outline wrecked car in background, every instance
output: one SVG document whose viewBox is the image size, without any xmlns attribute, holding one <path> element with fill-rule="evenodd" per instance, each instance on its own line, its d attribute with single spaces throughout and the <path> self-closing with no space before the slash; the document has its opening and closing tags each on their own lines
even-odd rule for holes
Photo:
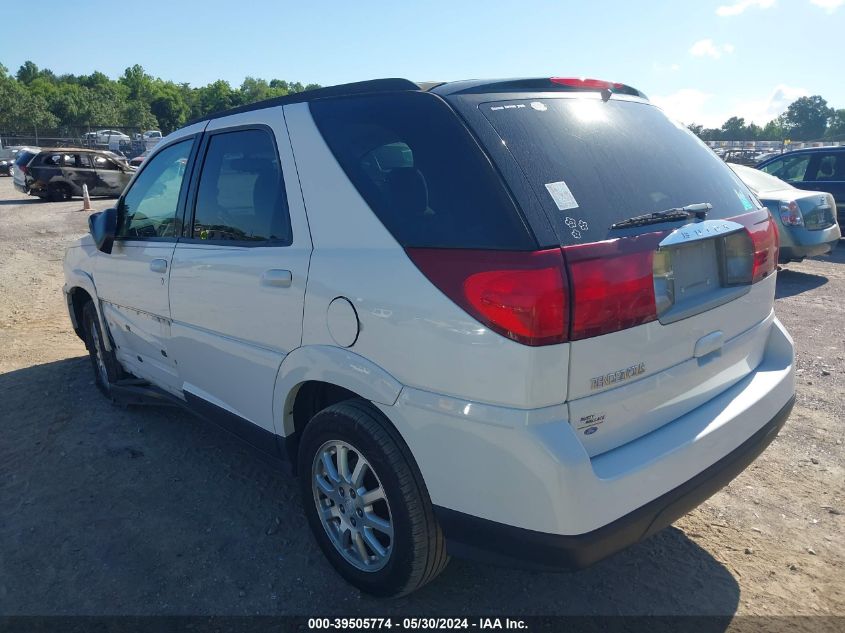
<svg viewBox="0 0 845 633">
<path fill-rule="evenodd" d="M 91 196 L 103 196 L 118 197 L 130 180 L 135 170 L 126 163 L 110 152 L 72 148 L 55 148 L 29 154 L 29 160 L 18 160 L 14 172 L 14 186 L 18 191 L 52 201 L 60 201 L 83 195 L 82 185 L 86 185 Z"/>
</svg>

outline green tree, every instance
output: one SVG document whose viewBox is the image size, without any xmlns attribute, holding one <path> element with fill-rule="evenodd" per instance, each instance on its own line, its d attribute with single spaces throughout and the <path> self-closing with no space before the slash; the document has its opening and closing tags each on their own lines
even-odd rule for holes
<svg viewBox="0 0 845 633">
<path fill-rule="evenodd" d="M 181 87 L 169 82 L 160 82 L 156 87 L 155 91 L 156 95 L 150 103 L 150 111 L 156 118 L 162 131 L 166 134 L 184 125 L 191 113 L 190 105 L 186 98 L 186 93 Z"/>
<path fill-rule="evenodd" d="M 722 125 L 721 130 L 722 137 L 727 140 L 747 140 L 748 132 L 744 118 L 735 116 L 730 118 Z"/>
<path fill-rule="evenodd" d="M 825 137 L 837 140 L 845 140 L 845 109 L 838 109 L 833 111 L 832 115 L 830 117 Z"/>
<path fill-rule="evenodd" d="M 152 77 L 146 73 L 141 65 L 137 64 L 125 69 L 124 74 L 118 81 L 128 89 L 128 99 L 149 102 L 153 94 L 154 85 L 154 81 Z"/>
<path fill-rule="evenodd" d="M 194 118 L 205 116 L 212 113 L 228 109 L 239 104 L 239 95 L 233 90 L 228 82 L 223 80 L 218 80 L 210 84 L 196 90 L 196 99 L 192 114 Z"/>
<path fill-rule="evenodd" d="M 784 115 L 784 121 L 787 132 L 793 140 L 813 140 L 822 138 L 825 132 L 828 120 L 834 112 L 828 107 L 825 99 L 817 95 L 808 97 L 802 97 L 793 102 L 788 108 Z"/>
<path fill-rule="evenodd" d="M 27 61 L 18 69 L 16 76 L 17 80 L 20 82 L 28 85 L 39 76 L 39 67 L 31 61 Z"/>
<path fill-rule="evenodd" d="M 763 140 L 770 140 L 781 141 L 788 137 L 784 124 L 783 114 L 781 116 L 769 121 L 762 130 L 760 138 Z"/>
<path fill-rule="evenodd" d="M 695 134 L 696 136 L 701 137 L 704 129 L 703 125 L 696 124 L 692 123 L 687 126 L 689 130 Z"/>
</svg>

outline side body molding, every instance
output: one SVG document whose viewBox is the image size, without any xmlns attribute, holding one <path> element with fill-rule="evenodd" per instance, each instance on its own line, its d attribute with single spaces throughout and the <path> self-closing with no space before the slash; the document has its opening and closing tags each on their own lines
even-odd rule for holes
<svg viewBox="0 0 845 633">
<path fill-rule="evenodd" d="M 74 326 L 81 328 L 83 324 L 78 324 L 74 322 L 73 310 L 70 292 L 73 288 L 81 288 L 92 297 L 98 317 L 101 331 L 105 333 L 109 331 L 106 323 L 103 317 L 102 309 L 94 281 L 91 275 L 87 272 L 78 268 L 74 268 L 66 277 L 66 281 L 64 289 L 68 310 Z M 104 336 L 103 344 L 107 351 L 112 351 L 111 336 Z"/>
<path fill-rule="evenodd" d="M 387 405 L 395 405 L 403 385 L 381 367 L 349 350 L 327 345 L 308 345 L 294 350 L 286 356 L 280 366 L 275 383 L 273 399 L 273 419 L 277 425 L 277 435 L 288 436 L 294 432 L 292 411 L 295 398 L 300 386 L 307 381 L 321 381 L 340 386 L 376 403 Z"/>
</svg>

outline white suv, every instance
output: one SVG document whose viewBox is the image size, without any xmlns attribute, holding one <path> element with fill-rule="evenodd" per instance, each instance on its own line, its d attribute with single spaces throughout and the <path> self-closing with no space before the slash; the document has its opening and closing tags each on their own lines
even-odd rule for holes
<svg viewBox="0 0 845 633">
<path fill-rule="evenodd" d="M 189 125 L 160 141 L 114 208 L 91 217 L 91 234 L 69 248 L 65 260 L 67 302 L 74 328 L 90 350 L 99 388 L 115 399 L 159 397 L 180 403 L 291 465 L 300 478 L 305 512 L 318 543 L 341 575 L 361 589 L 380 595 L 404 595 L 436 577 L 452 554 L 539 568 L 584 567 L 661 529 L 716 491 L 749 464 L 775 437 L 794 401 L 793 343 L 773 312 L 778 235 L 767 210 L 721 160 L 636 90 L 616 83 L 555 78 L 418 84 L 392 78 L 320 89 L 230 110 Z"/>
</svg>

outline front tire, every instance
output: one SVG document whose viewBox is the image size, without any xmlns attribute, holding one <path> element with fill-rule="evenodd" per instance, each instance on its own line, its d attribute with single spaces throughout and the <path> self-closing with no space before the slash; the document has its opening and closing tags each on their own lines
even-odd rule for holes
<svg viewBox="0 0 845 633">
<path fill-rule="evenodd" d="M 434 579 L 448 563 L 444 537 L 434 515 L 430 499 L 418 468 L 406 444 L 382 413 L 365 400 L 349 400 L 329 407 L 316 414 L 305 428 L 299 447 L 298 462 L 303 507 L 314 536 L 329 561 L 346 580 L 361 590 L 378 596 L 393 597 L 408 594 Z"/>
<path fill-rule="evenodd" d="M 85 341 L 94 370 L 97 387 L 102 393 L 111 398 L 111 385 L 124 376 L 113 350 L 108 352 L 103 344 L 104 338 L 95 306 L 91 300 L 84 305 L 82 312 Z"/>
</svg>

